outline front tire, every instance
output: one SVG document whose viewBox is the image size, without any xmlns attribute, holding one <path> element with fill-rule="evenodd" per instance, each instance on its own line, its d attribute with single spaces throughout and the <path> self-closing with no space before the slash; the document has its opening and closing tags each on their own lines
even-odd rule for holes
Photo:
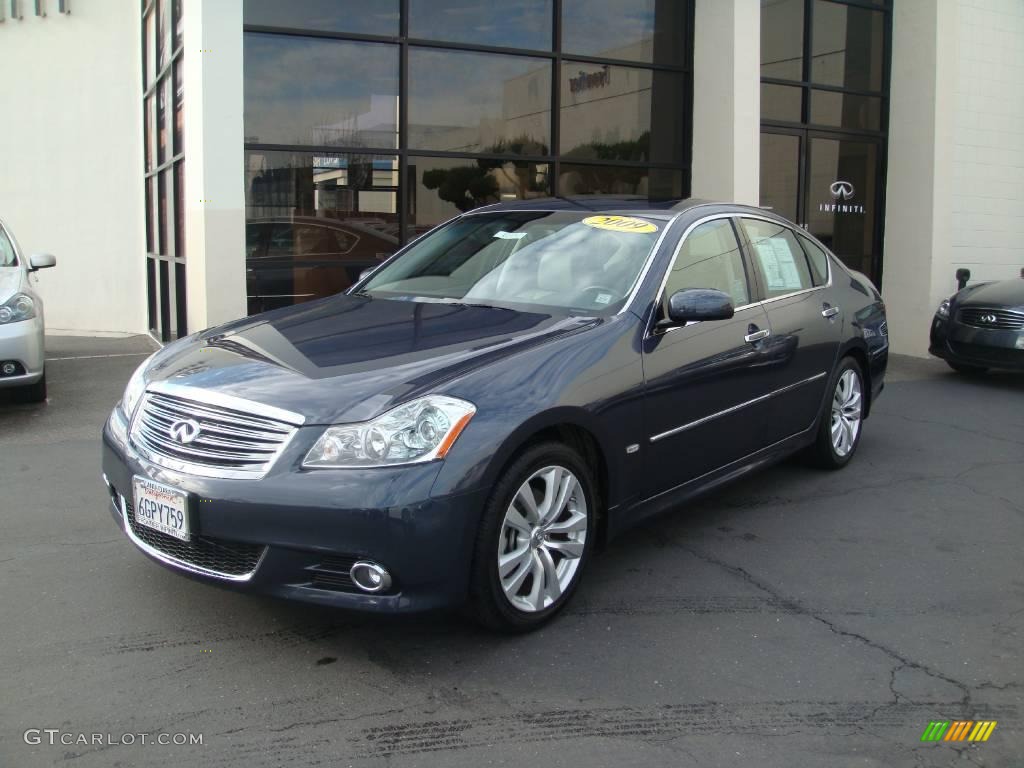
<svg viewBox="0 0 1024 768">
<path fill-rule="evenodd" d="M 860 366 L 853 357 L 844 357 L 832 379 L 832 395 L 821 420 L 815 442 L 809 450 L 809 457 L 814 465 L 826 469 L 835 470 L 844 467 L 852 458 L 859 444 L 863 418 L 864 400 L 864 378 Z"/>
<path fill-rule="evenodd" d="M 958 373 L 966 375 L 979 375 L 988 371 L 988 368 L 980 366 L 971 365 L 947 361 L 949 367 Z"/>
<path fill-rule="evenodd" d="M 590 470 L 577 452 L 562 443 L 548 442 L 528 448 L 505 470 L 486 504 L 475 548 L 470 581 L 470 605 L 476 618 L 486 627 L 499 631 L 516 633 L 534 630 L 551 620 L 569 601 L 579 582 L 593 546 L 598 498 Z"/>
<path fill-rule="evenodd" d="M 44 370 L 42 377 L 36 382 L 30 385 L 19 387 L 13 391 L 13 395 L 16 402 L 23 403 L 39 403 L 45 401 L 47 396 L 47 390 L 46 375 Z"/>
</svg>

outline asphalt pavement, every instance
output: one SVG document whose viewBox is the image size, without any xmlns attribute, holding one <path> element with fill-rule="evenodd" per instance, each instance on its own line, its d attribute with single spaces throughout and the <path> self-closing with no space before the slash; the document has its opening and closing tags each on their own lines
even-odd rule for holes
<svg viewBox="0 0 1024 768">
<path fill-rule="evenodd" d="M 937 362 L 894 357 L 887 387 L 867 422 L 858 454 L 846 470 L 830 474 L 787 462 L 630 532 L 594 559 L 572 606 L 551 626 L 524 637 L 495 637 L 456 615 L 384 620 L 227 592 L 177 576 L 137 553 L 112 521 L 100 472 L 99 429 L 133 369 L 154 346 L 146 336 L 127 339 L 48 338 L 50 400 L 37 406 L 0 402 L 0 766 L 184 766 L 445 766 L 758 766 L 1024 766 L 1022 630 L 1024 611 L 1024 376 L 1002 373 L 966 379 Z M 921 742 L 922 732 L 932 720 L 997 721 L 987 742 Z M 156 744 L 159 739 L 201 739 L 202 744 Z"/>
</svg>

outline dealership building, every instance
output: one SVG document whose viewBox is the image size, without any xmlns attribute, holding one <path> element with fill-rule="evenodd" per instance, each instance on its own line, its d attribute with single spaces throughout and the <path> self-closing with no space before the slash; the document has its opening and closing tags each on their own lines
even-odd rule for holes
<svg viewBox="0 0 1024 768">
<path fill-rule="evenodd" d="M 164 341 L 237 317 L 343 290 L 365 269 L 436 224 L 480 204 L 553 195 L 639 195 L 726 200 L 772 208 L 810 231 L 883 288 L 894 352 L 925 356 L 930 317 L 939 301 L 955 290 L 957 269 L 968 268 L 973 281 L 1018 278 L 1024 265 L 1024 2 L 1018 0 L 108 0 L 0 0 L 0 214 L 27 252 L 54 252 L 59 266 L 38 278 L 51 332 L 150 333 Z"/>
</svg>

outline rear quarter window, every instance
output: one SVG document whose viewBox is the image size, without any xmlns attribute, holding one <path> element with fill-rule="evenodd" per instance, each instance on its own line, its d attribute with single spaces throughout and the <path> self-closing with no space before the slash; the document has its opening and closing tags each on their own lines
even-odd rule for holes
<svg viewBox="0 0 1024 768">
<path fill-rule="evenodd" d="M 799 235 L 799 240 L 807 255 L 810 265 L 812 278 L 815 286 L 825 285 L 828 281 L 829 269 L 829 259 L 827 253 L 813 241 L 803 235 Z"/>
</svg>

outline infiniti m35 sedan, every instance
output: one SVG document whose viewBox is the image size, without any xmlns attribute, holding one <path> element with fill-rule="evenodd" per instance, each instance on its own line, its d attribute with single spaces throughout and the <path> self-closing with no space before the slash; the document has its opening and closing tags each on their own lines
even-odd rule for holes
<svg viewBox="0 0 1024 768">
<path fill-rule="evenodd" d="M 871 281 L 841 264 L 821 243 L 776 215 L 754 208 L 692 201 L 662 203 L 593 198 L 500 204 L 463 214 L 413 242 L 340 295 L 228 323 L 170 344 L 139 366 L 103 430 L 103 468 L 114 518 L 136 548 L 171 569 L 211 584 L 340 607 L 394 613 L 467 605 L 484 624 L 505 631 L 529 630 L 546 622 L 568 603 L 597 547 L 629 526 L 799 450 L 823 468 L 839 469 L 852 459 L 874 400 L 882 389 L 888 351 L 884 304 Z"/>
</svg>

